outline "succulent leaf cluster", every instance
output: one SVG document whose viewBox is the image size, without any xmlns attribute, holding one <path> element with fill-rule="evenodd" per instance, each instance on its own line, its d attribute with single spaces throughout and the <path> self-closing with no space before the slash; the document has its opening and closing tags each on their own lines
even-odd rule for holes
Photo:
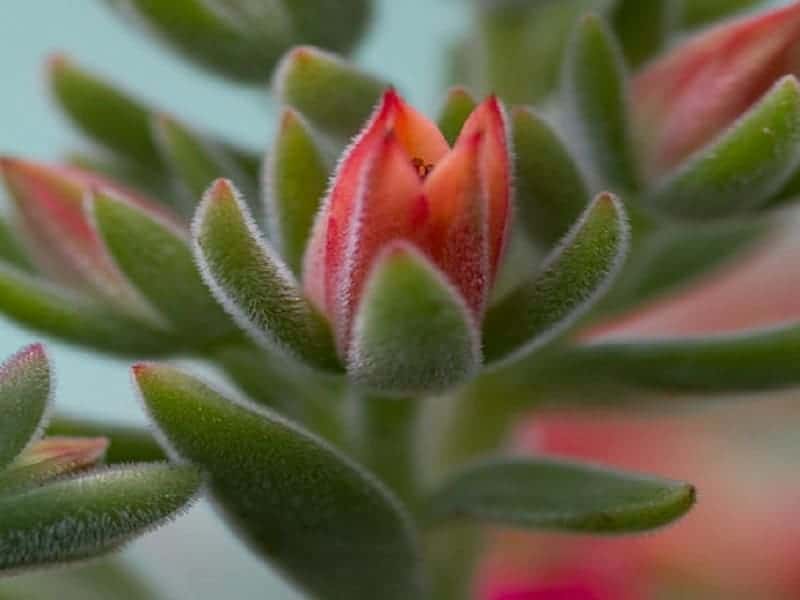
<svg viewBox="0 0 800 600">
<path fill-rule="evenodd" d="M 103 555 L 183 510 L 202 487 L 243 542 L 311 598 L 465 598 L 483 525 L 603 535 L 661 528 L 689 511 L 696 498 L 691 484 L 553 458 L 508 456 L 502 451 L 509 432 L 522 416 L 542 405 L 640 407 L 668 394 L 708 398 L 798 385 L 800 336 L 796 322 L 730 334 L 634 339 L 613 337 L 614 323 L 744 257 L 773 238 L 796 195 L 800 170 L 800 3 L 731 18 L 758 3 L 739 0 L 570 0 L 556 1 L 478 0 L 473 31 L 452 52 L 454 80 L 435 121 L 413 109 L 389 83 L 337 55 L 354 47 L 374 8 L 368 0 L 179 0 L 108 0 L 107 4 L 203 67 L 240 84 L 267 84 L 282 106 L 275 137 L 263 154 L 209 134 L 59 55 L 48 63 L 47 77 L 58 107 L 95 147 L 54 166 L 7 155 L 0 163 L 12 210 L 0 226 L 0 312 L 32 330 L 93 350 L 136 360 L 132 379 L 156 433 L 57 417 L 45 431 L 52 384 L 43 349 L 34 345 L 7 361 L 0 376 L 0 573 Z M 164 361 L 188 357 L 218 367 L 242 393 L 232 394 Z"/>
</svg>

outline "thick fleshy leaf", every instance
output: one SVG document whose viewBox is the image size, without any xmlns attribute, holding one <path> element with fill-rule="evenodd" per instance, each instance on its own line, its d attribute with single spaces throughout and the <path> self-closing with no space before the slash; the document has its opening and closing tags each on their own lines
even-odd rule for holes
<svg viewBox="0 0 800 600">
<path fill-rule="evenodd" d="M 109 441 L 103 437 L 93 438 L 49 437 L 38 441 L 27 448 L 4 470 L 0 472 L 0 495 L 6 495 L 41 485 L 51 480 L 87 470 L 95 466 L 102 460 Z"/>
<path fill-rule="evenodd" d="M 516 108 L 513 113 L 513 128 L 516 186 L 516 206 L 522 224 L 533 240 L 546 248 L 550 247 L 567 233 L 585 209 L 591 198 L 588 188 L 578 167 L 565 146 L 551 126 L 532 110 L 525 108 Z"/>
<path fill-rule="evenodd" d="M 277 136 L 267 163 L 266 186 L 267 218 L 270 240 L 296 275 L 300 275 L 305 250 L 315 217 L 326 191 L 329 170 L 312 132 L 295 110 L 287 107 L 283 114 Z"/>
<path fill-rule="evenodd" d="M 358 70 L 338 57 L 312 47 L 299 47 L 288 53 L 283 59 L 277 71 L 274 86 L 281 101 L 301 112 L 315 128 L 343 142 L 354 136 L 368 119 L 382 92 L 389 85 Z"/>
<path fill-rule="evenodd" d="M 679 217 L 697 219 L 726 217 L 761 207 L 783 187 L 800 164 L 800 85 L 794 76 L 788 76 L 777 83 L 769 93 L 731 128 L 710 146 L 700 151 L 675 173 L 658 185 L 649 198 L 650 204 L 665 213 Z"/>
<path fill-rule="evenodd" d="M 621 268 L 629 249 L 629 228 L 625 211 L 620 200 L 609 194 L 603 194 L 593 201 L 579 221 L 543 266 L 542 270 L 489 309 L 483 327 L 484 352 L 487 362 L 506 360 L 540 347 L 562 333 L 603 296 Z"/>
<path fill-rule="evenodd" d="M 589 465 L 549 459 L 494 459 L 472 464 L 442 485 L 429 501 L 429 518 L 436 521 L 464 518 L 516 527 L 575 532 L 600 533 L 620 533 L 642 531 L 662 526 L 685 514 L 695 502 L 695 488 L 689 484 L 607 469 Z"/>
<path fill-rule="evenodd" d="M 193 227 L 196 258 L 201 267 L 204 278 L 216 297 L 241 327 L 258 341 L 285 351 L 316 367 L 336 370 L 339 364 L 328 325 L 303 297 L 292 274 L 263 238 L 232 185 L 225 180 L 220 180 L 211 187 L 197 213 Z"/>
<path fill-rule="evenodd" d="M 398 244 L 385 250 L 384 255 L 376 261 L 356 315 L 352 344 L 348 361 L 348 373 L 360 384 L 383 392 L 418 393 L 439 391 L 460 383 L 474 373 L 480 363 L 480 343 L 477 329 L 468 308 L 458 292 L 426 257 L 409 245 Z"/>
<path fill-rule="evenodd" d="M 42 346 L 37 344 L 23 349 L 0 366 L 0 468 L 9 464 L 41 433 L 50 401 L 52 384 L 49 363 Z"/>
<path fill-rule="evenodd" d="M 620 40 L 629 67 L 637 67 L 659 52 L 666 44 L 669 36 L 677 26 L 685 4 L 693 4 L 695 0 L 678 0 L 649 0 L 645 2 L 638 0 L 618 0 L 611 16 L 614 29 Z"/>
<path fill-rule="evenodd" d="M 109 443 L 103 458 L 106 464 L 130 463 L 135 462 L 154 462 L 166 460 L 166 455 L 147 429 L 132 426 L 82 419 L 70 416 L 56 415 L 51 420 L 46 430 L 46 435 L 50 436 L 89 437 L 101 437 L 107 439 Z"/>
<path fill-rule="evenodd" d="M 0 265 L 0 312 L 22 324 L 69 342 L 112 353 L 124 355 L 161 355 L 183 348 L 178 339 L 169 333 L 134 320 L 109 308 L 9 266 Z"/>
<path fill-rule="evenodd" d="M 276 564 L 289 578 L 314 595 L 323 598 L 373 599 L 378 589 L 382 598 L 404 600 L 422 596 L 416 544 L 406 515 L 382 486 L 326 443 L 271 412 L 261 411 L 234 403 L 201 382 L 170 367 L 159 365 L 138 365 L 133 372 L 149 412 L 175 454 L 203 468 L 209 473 L 211 490 L 221 508 L 254 550 Z"/>
<path fill-rule="evenodd" d="M 146 106 L 117 88 L 75 65 L 62 55 L 51 58 L 49 72 L 51 88 L 60 106 L 75 125 L 89 137 L 104 147 L 139 164 L 161 170 L 161 158 L 152 138 L 149 125 L 150 117 Z"/>
<path fill-rule="evenodd" d="M 559 350 L 542 358 L 538 365 L 528 364 L 525 380 L 588 387 L 589 393 L 581 393 L 587 403 L 593 401 L 592 388 L 628 387 L 676 392 L 699 392 L 705 394 L 787 388 L 800 384 L 800 370 L 796 358 L 800 352 L 800 325 L 790 324 L 769 329 L 699 338 L 601 342 Z"/>
<path fill-rule="evenodd" d="M 169 167 L 178 187 L 177 193 L 183 196 L 183 214 L 190 216 L 212 182 L 222 176 L 236 181 L 248 197 L 256 197 L 256 188 L 225 147 L 192 131 L 176 120 L 165 115 L 161 115 L 153 120 L 154 137 L 165 161 Z"/>
<path fill-rule="evenodd" d="M 455 142 L 464 124 L 477 105 L 475 98 L 464 87 L 454 87 L 449 90 L 445 103 L 441 111 L 438 121 L 438 126 L 448 143 L 452 146 Z"/>
<path fill-rule="evenodd" d="M 11 225 L 5 218 L 0 217 L 0 261 L 22 270 L 31 271 L 35 270 L 19 238 L 17 233 Z"/>
<path fill-rule="evenodd" d="M 282 53 L 295 43 L 310 43 L 340 51 L 350 50 L 359 38 L 369 20 L 372 0 L 276 0 L 253 2 L 246 0 L 176 0 L 166 3 L 156 0 L 105 0 L 124 16 L 154 32 L 173 47 L 204 67 L 230 78 L 248 83 L 265 83 Z"/>
<path fill-rule="evenodd" d="M 16 494 L 0 497 L 0 573 L 85 559 L 116 549 L 132 538 L 153 529 L 186 507 L 198 490 L 200 479 L 198 472 L 192 467 L 152 464 L 112 468 L 74 478 L 63 480 Z"/>
<path fill-rule="evenodd" d="M 177 335 L 194 344 L 206 344 L 230 335 L 236 331 L 236 327 L 214 299 L 199 275 L 193 259 L 188 232 L 157 214 L 149 213 L 109 193 L 97 192 L 90 197 L 89 206 L 95 225 L 109 253 L 128 280 L 173 327 Z"/>
<path fill-rule="evenodd" d="M 56 597 L 60 600 L 131 600 L 152 600 L 158 597 L 155 592 L 139 579 L 140 575 L 131 571 L 120 561 L 104 559 L 66 569 L 56 569 L 40 572 L 28 573 L 0 579 L 0 598 L 7 600 L 51 600 Z"/>
<path fill-rule="evenodd" d="M 568 48 L 562 84 L 562 100 L 565 110 L 565 124 L 575 134 L 575 148 L 587 162 L 590 173 L 601 187 L 609 187 L 613 192 L 635 191 L 639 185 L 638 167 L 631 138 L 627 100 L 627 80 L 620 50 L 605 23 L 598 16 L 588 15 L 581 18 Z"/>
</svg>

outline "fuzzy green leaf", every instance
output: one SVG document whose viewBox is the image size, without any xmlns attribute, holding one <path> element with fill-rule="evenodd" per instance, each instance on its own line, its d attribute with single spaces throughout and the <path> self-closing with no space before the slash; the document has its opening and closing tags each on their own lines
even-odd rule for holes
<svg viewBox="0 0 800 600">
<path fill-rule="evenodd" d="M 331 370 L 340 369 L 329 327 L 324 320 L 303 297 L 293 276 L 263 238 L 232 185 L 224 179 L 213 185 L 199 209 L 193 226 L 196 258 L 202 269 L 204 278 L 216 296 L 241 327 L 261 343 L 284 351 L 315 367 Z"/>
<path fill-rule="evenodd" d="M 464 124 L 469 116 L 475 108 L 477 104 L 475 99 L 465 88 L 456 86 L 450 89 L 438 120 L 438 125 L 445 138 L 451 146 L 454 144 Z"/>
<path fill-rule="evenodd" d="M 276 74 L 274 86 L 280 100 L 296 109 L 308 119 L 312 126 L 342 142 L 349 140 L 364 126 L 387 84 L 357 69 L 336 56 L 311 47 L 298 47 L 284 57 Z"/>
<path fill-rule="evenodd" d="M 300 275 L 305 250 L 315 217 L 326 190 L 329 170 L 318 145 L 311 132 L 298 113 L 288 107 L 283 114 L 277 136 L 267 163 L 266 209 L 270 235 L 270 240 L 296 275 Z"/>
<path fill-rule="evenodd" d="M 318 598 L 373 599 L 378 589 L 382 598 L 402 600 L 421 597 L 416 545 L 407 517 L 384 488 L 324 442 L 273 413 L 236 404 L 194 378 L 164 365 L 141 365 L 134 368 L 135 377 L 150 415 L 175 453 L 208 471 L 211 490 L 222 509 L 252 548 L 275 563 L 288 577 Z"/>
<path fill-rule="evenodd" d="M 433 521 L 464 518 L 516 527 L 574 532 L 615 533 L 642 531 L 662 526 L 685 514 L 695 502 L 695 488 L 689 484 L 552 459 L 517 458 L 488 460 L 467 466 L 464 470 L 443 484 L 430 500 L 428 511 Z"/>
<path fill-rule="evenodd" d="M 786 388 L 800 384 L 800 365 L 796 359 L 800 354 L 800 325 L 791 324 L 770 329 L 701 338 L 606 342 L 564 349 L 540 360 L 538 365 L 529 365 L 526 379 L 582 386 L 621 386 L 677 392 L 701 392 L 706 394 Z"/>
<path fill-rule="evenodd" d="M 688 28 L 695 28 L 709 24 L 753 7 L 764 2 L 764 0 L 679 0 L 680 14 L 682 25 Z"/>
<path fill-rule="evenodd" d="M 49 363 L 42 346 L 37 344 L 25 348 L 10 358 L 0 366 L 0 468 L 5 467 L 15 459 L 22 451 L 41 431 L 51 395 L 51 379 Z"/>
<path fill-rule="evenodd" d="M 532 239 L 548 249 L 566 234 L 585 209 L 591 198 L 589 191 L 577 165 L 556 133 L 543 119 L 530 109 L 520 107 L 513 111 L 513 135 L 515 155 L 516 203 L 521 222 Z"/>
<path fill-rule="evenodd" d="M 24 325 L 73 343 L 120 355 L 162 355 L 173 352 L 181 346 L 176 338 L 164 331 L 159 330 L 115 312 L 101 305 L 10 267 L 0 265 L 0 312 Z"/>
<path fill-rule="evenodd" d="M 550 341 L 581 316 L 606 292 L 621 268 L 629 250 L 629 229 L 626 214 L 621 202 L 611 194 L 604 194 L 595 199 L 561 245 L 545 263 L 542 270 L 489 309 L 483 327 L 484 351 L 487 362 L 507 360 L 512 356 L 530 352 Z"/>
<path fill-rule="evenodd" d="M 146 106 L 110 84 L 71 63 L 68 59 L 58 56 L 51 60 L 49 74 L 54 96 L 65 113 L 78 128 L 94 141 L 121 156 L 143 165 L 160 170 L 162 166 L 160 156 L 151 136 L 149 124 L 150 117 Z"/>
<path fill-rule="evenodd" d="M 480 345 L 476 328 L 461 296 L 428 260 L 408 245 L 399 244 L 387 250 L 383 257 L 378 259 L 369 278 L 358 309 L 354 325 L 352 346 L 348 362 L 348 372 L 354 380 L 367 387 L 386 392 L 403 393 L 440 391 L 464 381 L 476 370 L 480 363 Z"/>
<path fill-rule="evenodd" d="M 628 97 L 626 75 L 620 50 L 605 23 L 598 16 L 588 15 L 581 18 L 567 50 L 562 86 L 562 102 L 566 112 L 565 119 L 575 137 L 575 147 L 586 161 L 591 173 L 602 186 L 616 192 L 635 191 L 639 186 L 638 168 L 631 137 L 627 101 Z"/>
<path fill-rule="evenodd" d="M 154 462 L 166 460 L 166 455 L 147 429 L 124 425 L 82 419 L 75 417 L 60 415 L 56 415 L 50 422 L 46 430 L 46 436 L 93 437 L 106 437 L 110 443 L 104 456 L 104 463 L 109 464 L 140 462 Z"/>
<path fill-rule="evenodd" d="M 726 217 L 761 207 L 784 186 L 800 163 L 800 83 L 792 75 L 779 80 L 770 92 L 717 140 L 691 158 L 676 172 L 658 185 L 649 198 L 651 205 L 669 215 L 692 219 L 704 219 Z"/>
<path fill-rule="evenodd" d="M 85 559 L 116 549 L 127 541 L 156 527 L 183 509 L 196 493 L 200 484 L 199 473 L 191 467 L 153 464 L 112 468 L 87 475 L 60 481 L 20 493 L 0 497 L 0 571 L 11 571 Z"/>
<path fill-rule="evenodd" d="M 90 209 L 98 232 L 114 261 L 130 282 L 174 327 L 176 334 L 196 345 L 203 345 L 234 334 L 236 327 L 214 299 L 201 279 L 194 262 L 188 233 L 164 216 L 147 212 L 123 200 L 102 192 L 96 192 L 91 199 Z"/>
</svg>

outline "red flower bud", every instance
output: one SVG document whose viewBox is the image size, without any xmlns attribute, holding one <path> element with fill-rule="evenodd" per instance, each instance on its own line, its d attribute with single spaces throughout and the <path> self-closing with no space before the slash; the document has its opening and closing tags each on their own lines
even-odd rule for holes
<svg viewBox="0 0 800 600">
<path fill-rule="evenodd" d="M 793 2 L 788 6 L 755 16 L 738 20 L 713 28 L 694 37 L 643 70 L 632 82 L 635 128 L 646 152 L 648 167 L 656 174 L 672 168 L 728 127 L 767 92 L 777 79 L 788 74 L 800 75 L 800 2 Z"/>
<path fill-rule="evenodd" d="M 387 91 L 371 120 L 342 158 L 328 196 L 317 219 L 305 257 L 304 282 L 307 296 L 332 321 L 340 351 L 346 353 L 353 319 L 368 274 L 380 251 L 393 241 L 406 240 L 421 249 L 461 293 L 477 323 L 481 318 L 503 254 L 510 215 L 510 162 L 504 111 L 494 96 L 475 109 L 451 150 L 437 126 L 404 102 L 393 90 Z"/>
</svg>

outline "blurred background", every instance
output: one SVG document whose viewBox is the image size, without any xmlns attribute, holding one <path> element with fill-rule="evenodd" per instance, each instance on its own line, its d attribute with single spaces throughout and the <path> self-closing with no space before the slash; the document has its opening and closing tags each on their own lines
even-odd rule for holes
<svg viewBox="0 0 800 600">
<path fill-rule="evenodd" d="M 98 0 L 3 0 L 0 22 L 0 152 L 47 160 L 59 159 L 66 149 L 81 145 L 78 137 L 50 103 L 44 83 L 43 64 L 52 52 L 63 52 L 139 96 L 213 132 L 219 132 L 255 148 L 264 147 L 271 138 L 277 109 L 267 91 L 235 87 L 192 67 L 117 18 Z M 173 600 L 266 597 L 278 600 L 298 598 L 234 539 L 202 501 L 187 516 L 131 545 L 121 556 L 165 597 Z M 467 3 L 451 0 L 379 0 L 373 25 L 353 60 L 395 82 L 411 102 L 432 115 L 437 109 L 445 65 L 441 49 L 465 29 L 468 19 Z M 56 371 L 58 410 L 141 424 L 146 423 L 129 381 L 128 364 L 46 339 Z M 2 319 L 0 323 L 0 356 L 7 356 L 39 337 Z M 53 590 L 53 597 L 63 597 L 64 589 Z M 0 593 L 12 585 L 0 583 Z"/>
</svg>

